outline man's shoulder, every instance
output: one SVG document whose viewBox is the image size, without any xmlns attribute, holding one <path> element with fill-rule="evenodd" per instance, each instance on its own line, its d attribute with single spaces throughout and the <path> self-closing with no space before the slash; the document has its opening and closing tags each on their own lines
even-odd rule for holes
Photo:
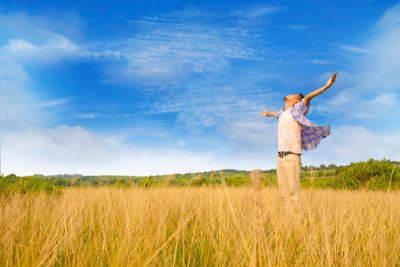
<svg viewBox="0 0 400 267">
<path fill-rule="evenodd" d="M 311 104 L 306 105 L 305 102 L 305 98 L 302 99 L 302 100 L 296 103 L 293 107 L 294 108 L 309 107 L 310 105 Z"/>
<path fill-rule="evenodd" d="M 304 99 L 304 97 L 300 102 L 296 103 L 292 108 L 292 111 L 296 113 L 299 113 L 305 115 L 307 114 L 310 107 L 310 104 L 306 105 Z"/>
</svg>

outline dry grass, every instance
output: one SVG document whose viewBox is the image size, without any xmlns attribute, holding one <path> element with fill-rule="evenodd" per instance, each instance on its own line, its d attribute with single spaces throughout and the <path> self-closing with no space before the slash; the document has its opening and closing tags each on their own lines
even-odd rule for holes
<svg viewBox="0 0 400 267">
<path fill-rule="evenodd" d="M 400 264 L 400 192 L 361 192 L 318 190 L 302 190 L 302 208 L 299 214 L 291 216 L 284 211 L 276 188 L 243 187 L 239 188 L 163 188 L 150 189 L 67 189 L 61 197 L 53 197 L 43 194 L 32 196 L 18 194 L 8 198 L 0 197 L 0 266 L 28 265 L 33 266 L 75 266 L 80 265 L 101 266 L 251 266 L 277 265 L 282 266 L 395 266 Z"/>
</svg>

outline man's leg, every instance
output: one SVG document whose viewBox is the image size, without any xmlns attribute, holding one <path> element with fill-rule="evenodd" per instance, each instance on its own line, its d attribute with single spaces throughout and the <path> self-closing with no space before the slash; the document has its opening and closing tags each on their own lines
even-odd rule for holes
<svg viewBox="0 0 400 267">
<path fill-rule="evenodd" d="M 292 154 L 290 154 L 285 157 L 284 169 L 285 175 L 287 178 L 289 189 L 290 200 L 296 204 L 296 207 L 300 202 L 301 195 L 300 193 L 301 185 L 300 187 L 301 169 L 301 159 L 300 155 Z"/>
<path fill-rule="evenodd" d="M 287 178 L 285 174 L 284 166 L 285 158 L 279 158 L 278 156 L 277 165 L 277 177 L 279 188 L 280 194 L 282 198 L 284 206 L 286 207 L 289 205 L 290 205 L 291 200 L 290 197 L 290 189 L 289 184 Z"/>
</svg>

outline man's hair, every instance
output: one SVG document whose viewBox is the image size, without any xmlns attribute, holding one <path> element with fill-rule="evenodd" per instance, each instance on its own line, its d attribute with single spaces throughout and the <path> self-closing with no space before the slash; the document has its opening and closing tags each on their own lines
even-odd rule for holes
<svg viewBox="0 0 400 267">
<path fill-rule="evenodd" d="M 300 96 L 300 100 L 302 100 L 304 97 L 304 95 L 300 93 L 298 94 L 296 94 Z"/>
</svg>

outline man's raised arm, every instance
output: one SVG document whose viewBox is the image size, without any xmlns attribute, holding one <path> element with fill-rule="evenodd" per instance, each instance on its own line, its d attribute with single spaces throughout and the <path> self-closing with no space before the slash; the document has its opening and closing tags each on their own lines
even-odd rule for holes
<svg viewBox="0 0 400 267">
<path fill-rule="evenodd" d="M 261 112 L 262 117 L 263 116 L 267 116 L 265 117 L 271 116 L 275 117 L 275 111 L 268 111 L 267 109 L 263 112 Z"/>
<path fill-rule="evenodd" d="M 311 99 L 320 94 L 324 91 L 328 89 L 334 83 L 336 78 L 337 72 L 335 72 L 332 77 L 327 83 L 324 87 L 322 87 L 316 90 L 304 97 L 304 101 L 307 107 L 308 104 L 309 105 Z"/>
</svg>

